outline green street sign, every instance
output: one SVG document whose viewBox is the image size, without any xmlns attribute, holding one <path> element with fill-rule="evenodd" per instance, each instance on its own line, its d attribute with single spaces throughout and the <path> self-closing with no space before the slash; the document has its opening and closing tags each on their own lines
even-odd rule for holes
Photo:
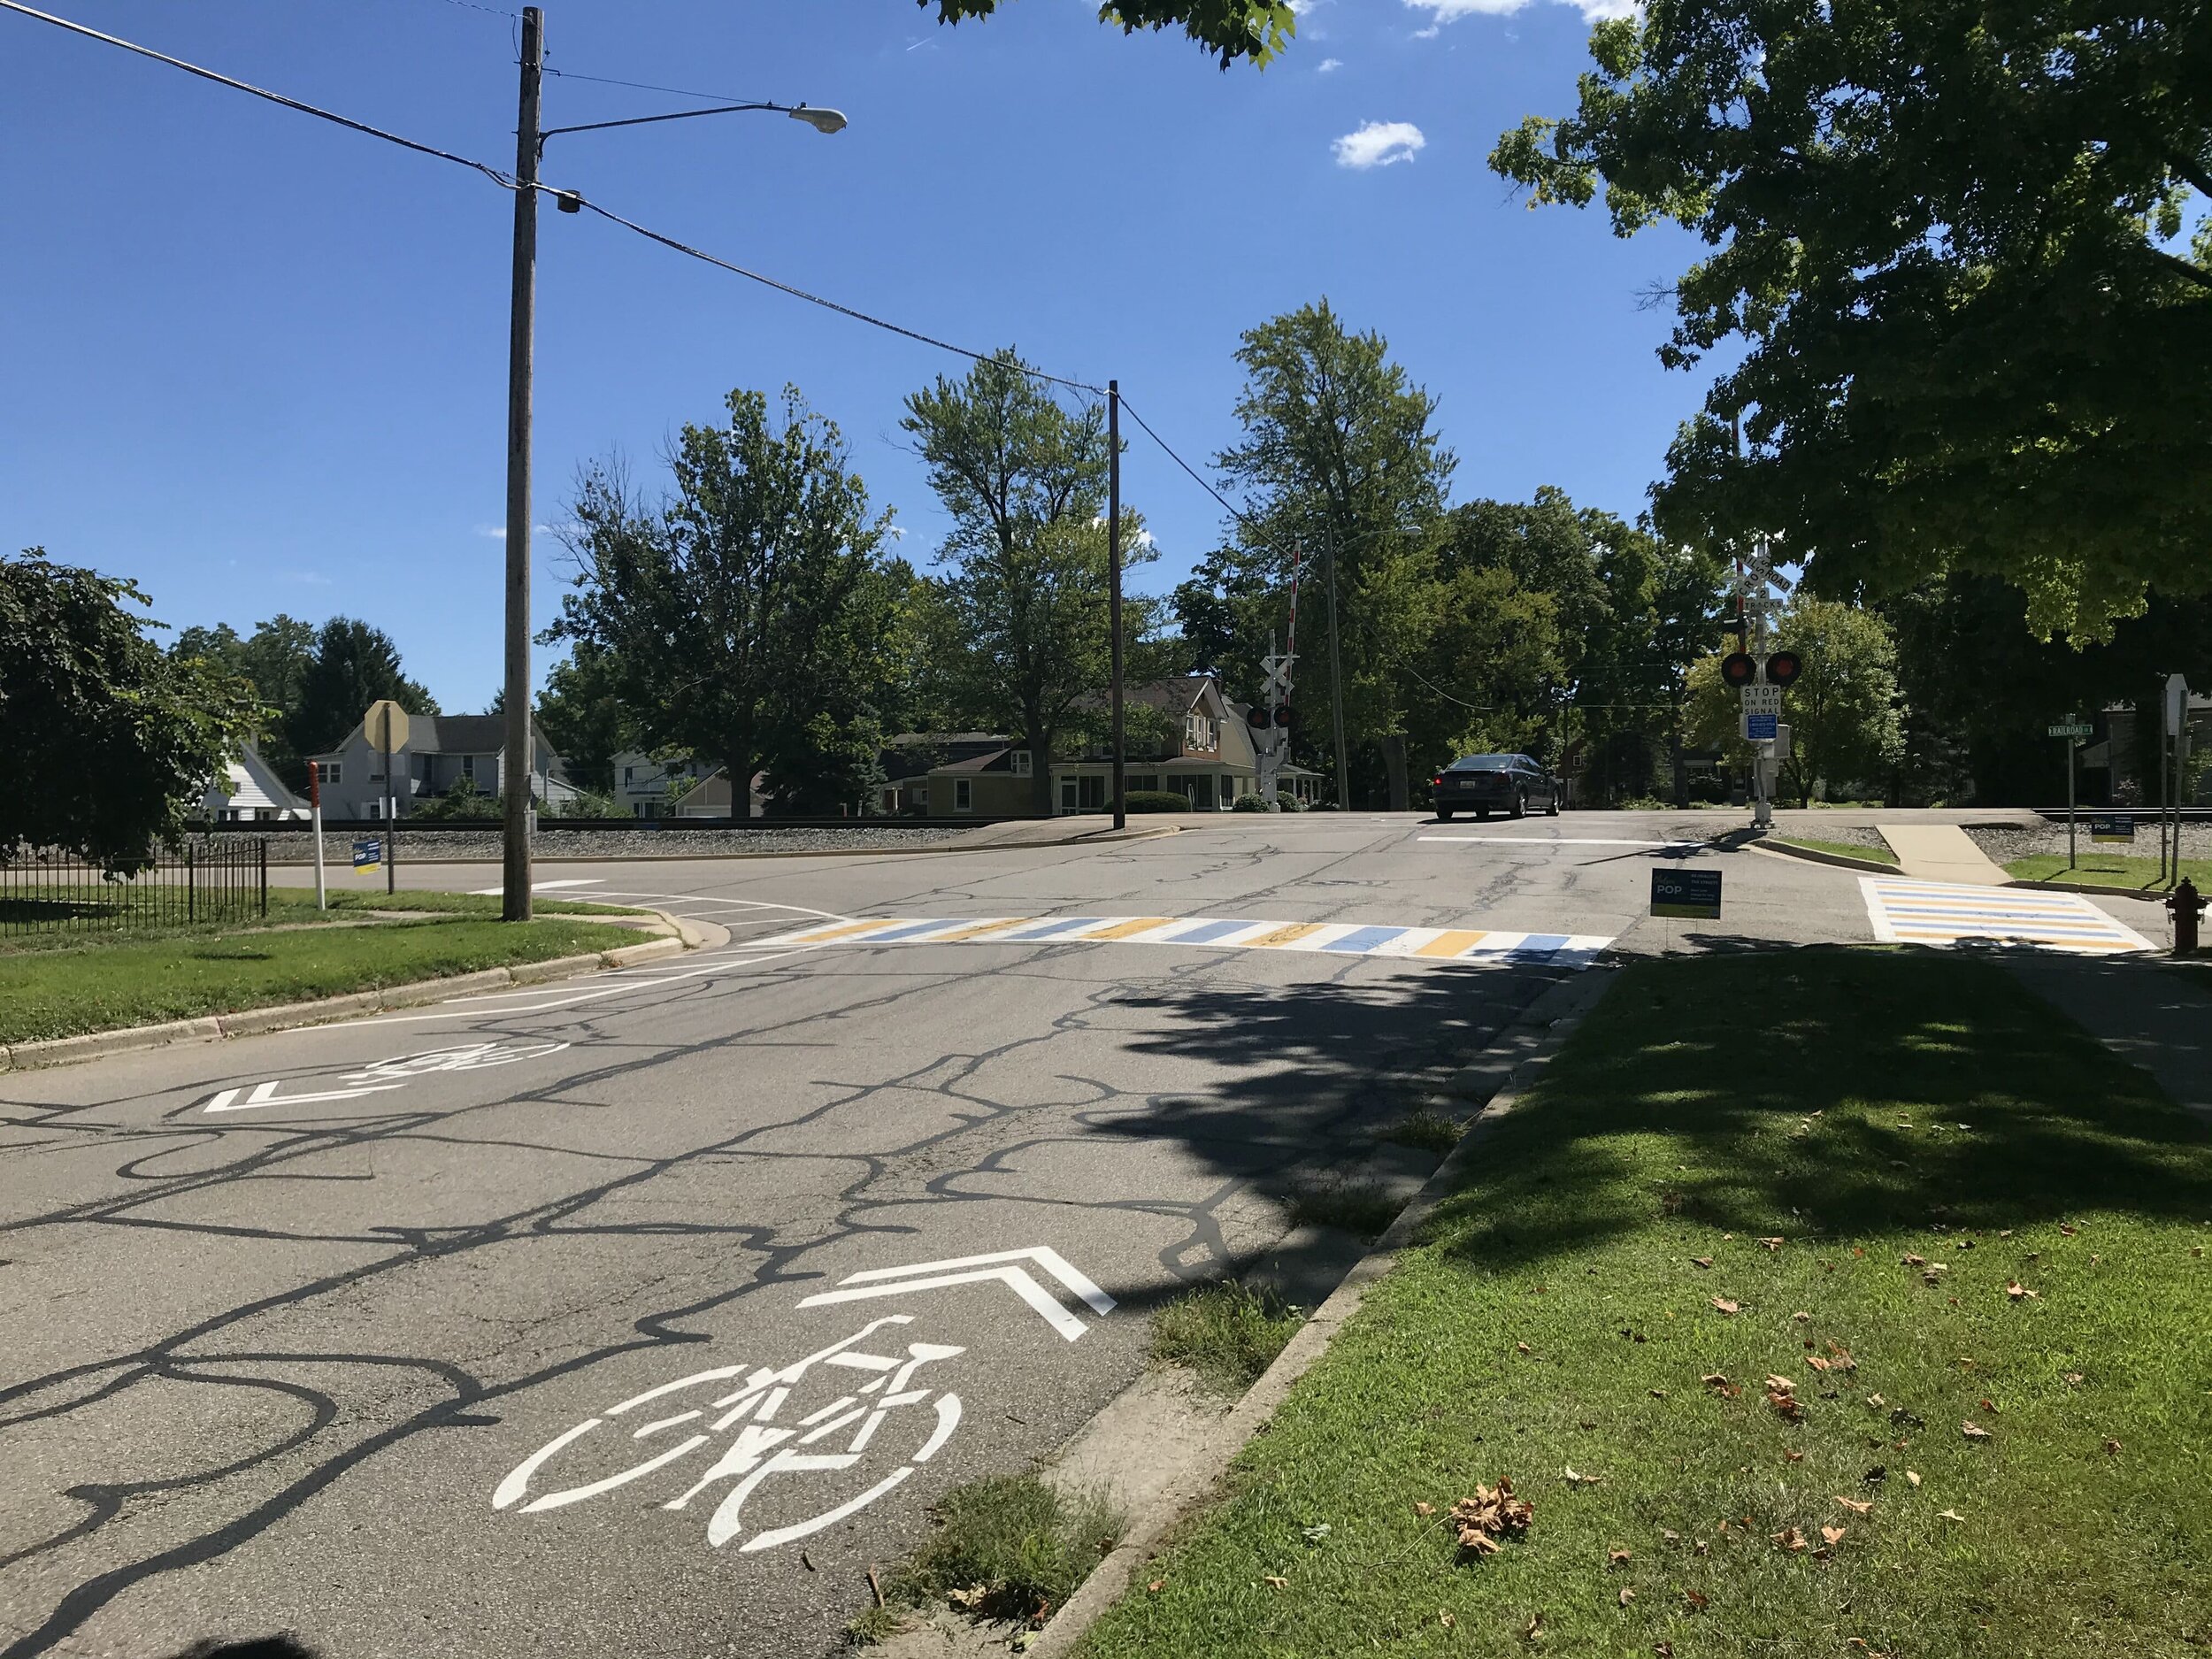
<svg viewBox="0 0 2212 1659">
<path fill-rule="evenodd" d="M 2047 727 L 2047 735 L 2054 738 L 2086 739 L 2093 734 L 2093 726 L 2088 724 L 2057 724 Z"/>
</svg>

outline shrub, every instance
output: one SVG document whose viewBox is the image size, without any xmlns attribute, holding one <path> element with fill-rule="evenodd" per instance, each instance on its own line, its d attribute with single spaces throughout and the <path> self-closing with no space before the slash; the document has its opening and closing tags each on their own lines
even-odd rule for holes
<svg viewBox="0 0 2212 1659">
<path fill-rule="evenodd" d="M 1233 810 L 1240 812 L 1266 812 L 1269 809 L 1265 796 L 1255 793 L 1248 793 L 1237 796 L 1233 804 Z"/>
<path fill-rule="evenodd" d="M 1130 791 L 1125 796 L 1126 810 L 1133 813 L 1185 812 L 1192 810 L 1189 799 L 1179 792 L 1167 791 Z"/>
<path fill-rule="evenodd" d="M 1277 800 L 1282 810 L 1286 812 L 1293 812 L 1303 810 L 1303 807 L 1294 795 L 1286 791 L 1279 791 Z"/>
</svg>

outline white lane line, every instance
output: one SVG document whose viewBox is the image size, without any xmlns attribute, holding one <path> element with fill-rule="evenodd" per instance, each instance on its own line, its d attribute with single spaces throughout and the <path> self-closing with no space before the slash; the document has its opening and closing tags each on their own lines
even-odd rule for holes
<svg viewBox="0 0 2212 1659">
<path fill-rule="evenodd" d="M 602 885 L 603 879 L 575 879 L 537 881 L 532 883 L 532 891 L 536 892 Z M 471 891 L 472 896 L 502 896 L 505 891 L 501 886 Z"/>
<path fill-rule="evenodd" d="M 1709 842 L 1700 841 L 1663 841 L 1618 838 L 1486 835 L 1422 835 L 1417 838 L 1420 841 L 1465 843 L 1479 842 L 1561 846 L 1602 846 L 1652 848 L 1694 848 L 1709 846 Z"/>
</svg>

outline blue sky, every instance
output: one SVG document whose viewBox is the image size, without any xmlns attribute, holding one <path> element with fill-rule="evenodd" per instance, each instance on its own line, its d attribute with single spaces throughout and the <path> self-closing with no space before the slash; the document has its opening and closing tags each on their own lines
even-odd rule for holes
<svg viewBox="0 0 2212 1659">
<path fill-rule="evenodd" d="M 1194 465 L 1233 440 L 1239 332 L 1323 294 L 1439 396 L 1460 499 L 1563 486 L 1579 502 L 1633 515 L 1701 382 L 1655 363 L 1668 319 L 1639 301 L 1696 254 L 1678 231 L 1614 240 L 1601 212 L 1528 211 L 1483 165 L 1498 133 L 1525 114 L 1568 108 L 1595 0 L 1320 0 L 1279 64 L 1223 73 L 1179 35 L 1121 36 L 1081 0 L 1011 0 L 995 19 L 948 29 L 907 0 L 555 0 L 547 9 L 548 126 L 686 107 L 686 99 L 580 80 L 583 75 L 841 108 L 853 124 L 833 138 L 767 114 L 553 139 L 545 173 L 629 218 L 833 297 L 980 349 L 1011 342 L 1041 365 L 1084 380 L 1118 377 L 1128 399 Z M 481 709 L 499 680 L 509 197 L 485 180 L 0 12 L 0 186 L 11 222 L 0 249 L 0 538 L 141 581 L 172 625 L 355 614 L 385 628 L 448 710 Z M 844 429 L 878 502 L 897 508 L 910 554 L 926 561 L 943 524 L 896 427 L 904 394 L 959 361 L 816 310 L 641 242 L 601 219 L 545 213 L 540 250 L 536 518 L 555 524 L 580 462 L 619 453 L 644 482 L 679 424 L 716 418 L 727 388 L 795 383 Z M 513 162 L 513 21 L 493 0 L 48 0 L 48 10 L 504 168 Z M 1164 590 L 1219 540 L 1219 509 L 1139 434 L 1125 464 L 1125 497 L 1146 514 L 1162 554 L 1138 585 Z M 539 622 L 558 604 L 558 548 L 538 538 Z"/>
</svg>

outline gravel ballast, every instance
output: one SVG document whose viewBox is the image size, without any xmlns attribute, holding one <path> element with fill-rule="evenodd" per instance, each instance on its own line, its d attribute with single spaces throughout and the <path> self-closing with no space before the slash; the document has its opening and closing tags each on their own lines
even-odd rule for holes
<svg viewBox="0 0 2212 1659">
<path fill-rule="evenodd" d="M 1969 829 L 1968 834 L 1993 861 L 2001 865 L 2016 859 L 2040 855 L 2063 856 L 2067 851 L 2067 826 L 2062 822 L 2032 829 Z M 2092 842 L 2085 812 L 2078 826 L 2077 855 L 2098 854 L 2131 856 L 2156 859 L 2160 834 L 2155 820 L 2147 812 L 2139 817 L 2132 844 Z M 2185 858 L 2212 858 L 2212 823 L 2185 822 L 2181 828 L 2181 856 Z"/>
</svg>

